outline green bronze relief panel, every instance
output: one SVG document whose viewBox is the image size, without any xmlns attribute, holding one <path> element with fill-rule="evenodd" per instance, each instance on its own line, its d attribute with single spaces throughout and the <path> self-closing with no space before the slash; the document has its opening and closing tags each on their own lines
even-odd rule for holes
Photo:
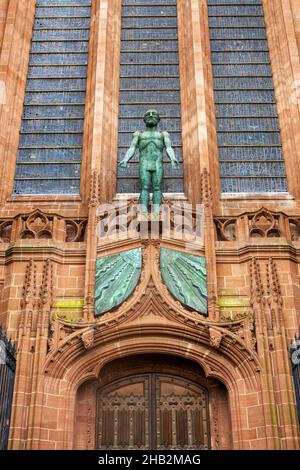
<svg viewBox="0 0 300 470">
<path fill-rule="evenodd" d="M 161 248 L 160 259 L 161 272 L 164 281 L 168 289 L 173 296 L 185 306 L 206 316 L 208 312 L 207 292 L 206 258 L 197 256 L 166 248 Z"/>
<path fill-rule="evenodd" d="M 96 260 L 96 277 L 95 300 L 95 315 L 98 316 L 116 308 L 129 298 L 134 291 L 138 284 L 140 279 L 142 268 L 142 249 L 138 248 L 111 256 L 102 258 Z"/>
</svg>

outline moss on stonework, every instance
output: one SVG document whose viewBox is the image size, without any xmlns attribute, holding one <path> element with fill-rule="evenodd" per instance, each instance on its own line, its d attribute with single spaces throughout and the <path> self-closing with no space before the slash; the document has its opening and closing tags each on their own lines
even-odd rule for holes
<svg viewBox="0 0 300 470">
<path fill-rule="evenodd" d="M 83 317 L 84 298 L 57 298 L 53 303 L 54 314 L 58 319 L 62 320 L 71 324 L 80 322 Z"/>
<path fill-rule="evenodd" d="M 219 289 L 218 293 L 219 297 L 229 296 L 232 297 L 237 297 L 238 295 L 238 291 L 234 289 Z"/>
<path fill-rule="evenodd" d="M 231 297 L 227 296 L 229 297 L 220 297 L 217 301 L 217 305 L 222 308 L 226 308 L 227 307 L 232 308 L 237 307 L 235 308 L 244 307 L 249 307 L 250 305 L 250 299 L 246 298 L 236 297 Z"/>
<path fill-rule="evenodd" d="M 253 316 L 252 312 L 245 310 L 234 310 L 236 311 L 227 310 L 227 311 L 222 309 L 221 311 L 221 315 L 220 317 L 221 321 L 235 321 L 247 318 L 251 319 Z"/>
<path fill-rule="evenodd" d="M 82 316 L 79 316 L 73 315 L 70 313 L 65 313 L 55 312 L 54 314 L 56 318 L 65 322 L 72 324 L 78 323 L 82 321 Z"/>
<path fill-rule="evenodd" d="M 83 308 L 84 304 L 84 299 L 58 299 L 53 302 L 53 308 L 77 308 Z"/>
</svg>

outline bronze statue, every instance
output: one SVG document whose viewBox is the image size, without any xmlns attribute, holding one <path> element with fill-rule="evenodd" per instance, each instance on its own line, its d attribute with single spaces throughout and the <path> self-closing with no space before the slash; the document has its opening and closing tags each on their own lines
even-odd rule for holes
<svg viewBox="0 0 300 470">
<path fill-rule="evenodd" d="M 136 131 L 133 135 L 131 145 L 124 158 L 119 165 L 124 168 L 127 168 L 128 161 L 133 157 L 138 146 L 140 157 L 139 171 L 141 188 L 140 203 L 142 208 L 142 212 L 148 212 L 149 208 L 151 184 L 153 185 L 153 198 L 154 212 L 159 215 L 162 203 L 162 186 L 164 173 L 163 162 L 163 154 L 164 148 L 171 161 L 172 169 L 179 169 L 179 163 L 173 150 L 168 132 L 161 132 L 157 130 L 160 119 L 159 113 L 155 110 L 149 110 L 145 113 L 144 120 L 147 129 L 143 132 Z"/>
</svg>

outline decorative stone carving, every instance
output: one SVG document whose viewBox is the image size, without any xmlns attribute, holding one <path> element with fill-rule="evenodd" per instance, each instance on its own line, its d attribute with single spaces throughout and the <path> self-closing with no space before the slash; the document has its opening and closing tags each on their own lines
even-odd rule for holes
<svg viewBox="0 0 300 470">
<path fill-rule="evenodd" d="M 95 301 L 95 315 L 97 316 L 109 311 L 121 305 L 134 291 L 140 279 L 142 267 L 142 249 L 138 248 L 115 255 L 98 259 L 96 262 L 96 278 Z"/>
<path fill-rule="evenodd" d="M 20 335 L 23 335 L 25 330 L 33 337 L 45 334 L 49 336 L 50 312 L 53 295 L 53 268 L 51 260 L 47 259 L 43 266 L 41 276 L 41 281 L 37 283 L 38 275 L 42 264 L 40 264 L 31 259 L 26 268 L 21 304 L 21 310 L 19 328 Z"/>
<path fill-rule="evenodd" d="M 278 224 L 278 220 L 276 216 L 266 209 L 263 208 L 253 216 L 250 220 L 250 238 L 269 238 L 280 237 L 281 233 Z"/>
<path fill-rule="evenodd" d="M 291 240 L 294 241 L 298 241 L 300 238 L 300 218 L 290 218 L 289 221 L 290 230 L 291 234 Z"/>
<path fill-rule="evenodd" d="M 0 244 L 3 243 L 9 243 L 11 240 L 12 227 L 13 221 L 11 220 L 7 220 L 5 221 L 0 221 Z"/>
<path fill-rule="evenodd" d="M 213 197 L 211 183 L 210 179 L 210 175 L 206 168 L 202 171 L 201 178 L 201 195 L 202 203 L 207 207 L 211 206 L 212 205 Z"/>
<path fill-rule="evenodd" d="M 94 345 L 94 341 L 95 331 L 93 328 L 87 331 L 82 334 L 82 341 L 84 346 L 86 350 L 92 349 Z"/>
<path fill-rule="evenodd" d="M 52 303 L 53 295 L 53 267 L 52 263 L 50 259 L 47 259 L 44 265 L 43 272 L 42 282 L 40 290 L 40 302 L 41 306 L 45 306 L 50 309 Z"/>
<path fill-rule="evenodd" d="M 20 239 L 52 239 L 52 219 L 45 214 L 40 211 L 41 210 L 37 210 L 25 218 L 23 218 L 23 228 L 20 235 Z"/>
<path fill-rule="evenodd" d="M 217 240 L 222 241 L 235 241 L 236 239 L 236 220 L 235 218 L 229 219 L 220 218 L 216 218 L 215 221 L 217 236 Z"/>
<path fill-rule="evenodd" d="M 91 176 L 90 187 L 89 208 L 96 207 L 100 204 L 100 175 L 98 171 L 97 170 L 93 170 L 93 171 Z"/>
<path fill-rule="evenodd" d="M 86 237 L 87 218 L 71 219 L 62 217 L 56 214 L 47 214 L 37 208 L 35 211 L 28 214 L 19 214 L 13 219 L 5 219 L 0 220 L 0 243 L 8 243 L 22 239 L 36 240 L 41 239 L 57 239 L 60 241 L 64 240 L 66 242 L 84 242 Z M 64 233 L 61 233 L 64 227 Z"/>
<path fill-rule="evenodd" d="M 85 220 L 67 220 L 65 221 L 66 225 L 66 237 L 65 241 L 68 242 L 84 242 L 85 240 L 85 236 L 87 223 L 87 219 L 83 219 Z"/>
<path fill-rule="evenodd" d="M 23 286 L 23 289 L 21 305 L 22 308 L 26 308 L 27 305 L 34 305 L 36 301 L 36 266 L 33 260 L 34 259 L 31 259 L 28 264 L 26 268 L 25 278 Z"/>
<path fill-rule="evenodd" d="M 254 238 L 266 239 L 284 237 L 289 240 L 298 240 L 300 233 L 300 220 L 295 217 L 291 217 L 281 212 L 272 211 L 263 207 L 256 212 L 243 213 L 239 215 L 227 217 L 215 217 L 214 220 L 216 229 L 216 233 L 218 241 L 232 241 L 247 240 Z"/>
<path fill-rule="evenodd" d="M 207 315 L 208 306 L 207 293 L 206 262 L 205 257 L 200 257 L 188 254 L 178 251 L 165 248 L 161 248 L 160 255 L 160 265 L 163 279 L 169 290 L 174 297 L 184 305 L 204 315 Z"/>
<path fill-rule="evenodd" d="M 222 332 L 213 328 L 209 328 L 210 342 L 210 344 L 213 348 L 218 349 L 219 349 L 222 341 L 223 336 Z"/>
</svg>

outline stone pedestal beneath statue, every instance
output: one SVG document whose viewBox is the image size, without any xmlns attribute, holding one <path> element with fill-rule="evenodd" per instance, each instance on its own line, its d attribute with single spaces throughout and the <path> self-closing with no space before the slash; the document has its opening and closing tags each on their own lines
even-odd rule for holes
<svg viewBox="0 0 300 470">
<path fill-rule="evenodd" d="M 163 227 L 163 216 L 161 212 L 160 213 L 148 212 L 149 213 L 143 212 L 139 212 L 137 218 L 139 226 L 140 238 L 143 239 L 158 239 L 162 233 Z"/>
</svg>

